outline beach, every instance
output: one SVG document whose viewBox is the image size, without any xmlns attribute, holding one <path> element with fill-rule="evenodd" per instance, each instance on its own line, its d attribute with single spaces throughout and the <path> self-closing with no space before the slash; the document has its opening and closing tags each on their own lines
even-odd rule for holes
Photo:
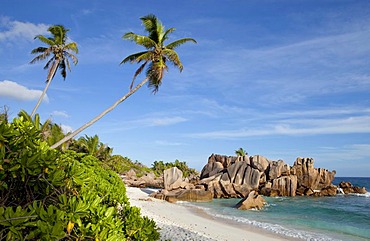
<svg viewBox="0 0 370 241">
<path fill-rule="evenodd" d="M 248 225 L 237 225 L 230 222 L 221 222 L 210 216 L 209 216 L 194 208 L 168 202 L 149 197 L 150 189 L 145 189 L 126 187 L 126 192 L 131 205 L 139 207 L 143 216 L 146 216 L 154 220 L 159 228 L 160 228 L 161 240 L 170 240 L 174 241 L 185 240 L 209 241 L 213 240 L 222 241 L 220 240 L 249 241 L 262 240 L 267 241 L 288 240 L 283 237 L 270 232 L 251 227 Z"/>
</svg>

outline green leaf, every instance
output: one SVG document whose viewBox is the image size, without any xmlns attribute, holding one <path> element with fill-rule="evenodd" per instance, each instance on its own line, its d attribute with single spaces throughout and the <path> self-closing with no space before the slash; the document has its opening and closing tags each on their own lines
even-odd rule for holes
<svg viewBox="0 0 370 241">
<path fill-rule="evenodd" d="M 113 216 L 112 215 L 115 211 L 115 207 L 110 207 L 106 210 L 105 215 L 107 217 Z"/>
</svg>

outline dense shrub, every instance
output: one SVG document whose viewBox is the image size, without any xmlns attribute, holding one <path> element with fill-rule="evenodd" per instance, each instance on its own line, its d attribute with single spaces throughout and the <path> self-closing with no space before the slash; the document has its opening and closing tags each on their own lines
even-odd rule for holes
<svg viewBox="0 0 370 241">
<path fill-rule="evenodd" d="M 132 160 L 127 157 L 123 157 L 119 155 L 114 155 L 108 159 L 104 161 L 103 166 L 107 167 L 112 170 L 120 174 L 122 174 L 130 170 L 133 169 L 138 177 L 142 176 L 147 173 L 152 172 L 152 170 L 146 166 L 137 161 L 133 162 Z"/>
<path fill-rule="evenodd" d="M 102 167 L 96 158 L 87 154 L 68 151 L 64 153 L 51 149 L 46 142 L 41 141 L 40 131 L 31 123 L 21 117 L 10 123 L 0 120 L 0 240 L 156 240 L 160 238 L 154 221 L 141 216 L 138 208 L 130 206 L 125 193 L 125 187 L 117 174 Z"/>
</svg>

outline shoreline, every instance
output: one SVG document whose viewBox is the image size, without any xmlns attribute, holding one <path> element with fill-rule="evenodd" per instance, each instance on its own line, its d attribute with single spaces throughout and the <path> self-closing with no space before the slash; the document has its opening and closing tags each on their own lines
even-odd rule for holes
<svg viewBox="0 0 370 241">
<path fill-rule="evenodd" d="M 180 205 L 149 197 L 148 189 L 144 190 L 138 188 L 126 187 L 126 194 L 129 199 L 130 205 L 140 207 L 142 216 L 147 216 L 155 221 L 160 229 L 161 236 L 161 240 L 166 240 L 170 239 L 173 241 L 179 240 L 216 241 L 226 240 L 245 241 L 254 241 L 261 240 L 268 241 L 297 240 L 296 239 L 277 234 L 246 224 L 242 224 L 227 220 L 219 220 L 206 213 L 202 210 L 195 207 Z"/>
</svg>

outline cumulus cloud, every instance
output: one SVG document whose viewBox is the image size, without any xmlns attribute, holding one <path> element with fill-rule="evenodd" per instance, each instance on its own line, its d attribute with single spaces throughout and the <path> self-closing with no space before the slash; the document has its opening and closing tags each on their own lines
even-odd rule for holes
<svg viewBox="0 0 370 241">
<path fill-rule="evenodd" d="M 7 18 L 1 18 L 0 21 L 0 25 L 1 27 L 6 29 L 5 31 L 1 31 L 0 34 L 0 41 L 17 39 L 18 40 L 20 39 L 33 40 L 36 35 L 42 35 L 46 33 L 49 26 L 45 24 L 36 24 L 28 22 L 12 21 Z"/>
<path fill-rule="evenodd" d="M 51 115 L 54 116 L 58 116 L 68 118 L 69 116 L 66 111 L 53 111 Z"/>
<path fill-rule="evenodd" d="M 10 98 L 11 99 L 23 101 L 29 101 L 38 100 L 43 92 L 40 90 L 36 90 L 30 89 L 15 82 L 7 80 L 3 80 L 5 81 L 0 81 L 0 97 Z M 49 101 L 47 95 L 45 95 L 43 100 L 47 102 Z"/>
</svg>

